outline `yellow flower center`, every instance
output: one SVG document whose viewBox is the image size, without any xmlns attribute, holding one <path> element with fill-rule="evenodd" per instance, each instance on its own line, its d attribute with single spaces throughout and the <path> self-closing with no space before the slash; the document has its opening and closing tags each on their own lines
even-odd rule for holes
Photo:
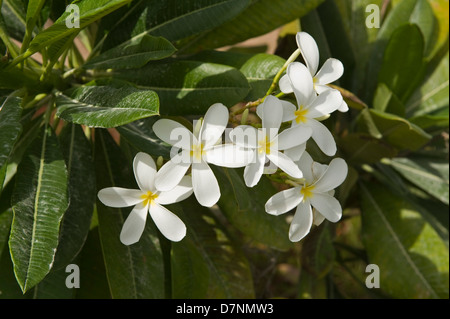
<svg viewBox="0 0 450 319">
<path fill-rule="evenodd" d="M 264 152 L 267 154 L 270 154 L 271 143 L 266 135 L 265 138 L 261 140 L 258 141 L 258 153 L 260 154 Z"/>
<path fill-rule="evenodd" d="M 196 159 L 196 160 L 200 161 L 202 158 L 204 151 L 203 149 L 204 145 L 202 144 L 194 144 L 191 151 L 190 150 L 190 155 Z"/>
<path fill-rule="evenodd" d="M 305 201 L 307 199 L 312 197 L 313 195 L 313 191 L 315 187 L 314 185 L 305 185 L 305 186 L 301 188 L 300 192 L 303 196 L 303 201 Z"/>
<path fill-rule="evenodd" d="M 294 113 L 296 117 L 295 120 L 298 125 L 300 122 L 305 123 L 307 122 L 306 114 L 308 113 L 308 109 L 304 109 L 303 105 L 300 105 L 299 109 Z"/>
<path fill-rule="evenodd" d="M 142 205 L 147 206 L 149 204 L 151 205 L 158 196 L 158 195 L 151 192 L 152 191 L 147 191 L 145 195 L 144 193 L 141 197 L 141 198 L 143 201 Z"/>
</svg>

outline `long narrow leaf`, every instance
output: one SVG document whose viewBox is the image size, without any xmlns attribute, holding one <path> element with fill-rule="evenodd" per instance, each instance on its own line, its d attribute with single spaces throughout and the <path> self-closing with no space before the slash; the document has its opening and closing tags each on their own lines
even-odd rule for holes
<svg viewBox="0 0 450 319">
<path fill-rule="evenodd" d="M 17 280 L 24 293 L 41 281 L 50 270 L 53 264 L 54 257 L 58 243 L 60 224 L 62 217 L 68 206 L 67 181 L 67 170 L 55 135 L 51 128 L 46 128 L 41 130 L 40 134 L 26 154 L 19 166 L 16 178 L 16 182 L 12 197 L 14 215 L 9 243 Z"/>
</svg>

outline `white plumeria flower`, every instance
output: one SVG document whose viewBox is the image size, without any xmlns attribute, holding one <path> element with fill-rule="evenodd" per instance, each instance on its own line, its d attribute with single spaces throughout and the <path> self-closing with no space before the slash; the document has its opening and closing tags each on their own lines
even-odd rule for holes
<svg viewBox="0 0 450 319">
<path fill-rule="evenodd" d="M 336 144 L 332 135 L 326 126 L 315 119 L 325 116 L 338 108 L 343 100 L 341 94 L 336 90 L 327 90 L 317 96 L 314 91 L 312 78 L 307 68 L 301 62 L 294 62 L 288 65 L 286 74 L 297 100 L 298 108 L 291 104 L 291 106 L 286 105 L 283 110 L 283 118 L 288 121 L 292 121 L 292 126 L 304 126 L 312 128 L 312 138 L 323 152 L 329 156 L 333 156 L 337 150 Z M 299 159 L 304 149 L 304 145 L 284 152 L 295 160 Z"/>
<path fill-rule="evenodd" d="M 179 183 L 172 189 L 168 191 L 160 191 L 155 186 L 156 165 L 153 159 L 148 154 L 140 152 L 134 157 L 133 166 L 134 173 L 139 189 L 130 189 L 118 187 L 111 187 L 100 190 L 98 194 L 98 198 L 104 205 L 117 208 L 133 206 L 134 207 L 124 223 L 120 235 L 120 239 L 123 244 L 128 245 L 138 242 L 144 230 L 148 211 L 159 231 L 168 239 L 177 242 L 184 238 L 186 234 L 186 227 L 180 218 L 162 206 L 178 202 L 187 198 L 192 194 L 192 185 L 190 176 L 183 177 Z"/>
<path fill-rule="evenodd" d="M 316 42 L 312 36 L 305 32 L 298 32 L 296 37 L 297 44 L 304 59 L 307 67 L 313 79 L 314 87 L 315 91 L 320 94 L 328 90 L 333 90 L 327 85 L 339 79 L 343 75 L 344 69 L 342 62 L 334 58 L 327 59 L 319 71 L 318 70 L 320 56 L 318 47 Z M 286 75 L 280 79 L 279 84 L 280 88 L 283 93 L 292 93 L 293 89 Z M 343 99 L 338 109 L 338 110 L 342 112 L 348 111 L 348 105 Z"/>
<path fill-rule="evenodd" d="M 331 222 L 336 222 L 340 220 L 342 216 L 342 209 L 338 200 L 333 197 L 334 189 L 343 183 L 347 175 L 348 169 L 346 162 L 340 158 L 333 159 L 328 166 L 314 162 L 309 154 L 306 151 L 298 163 L 304 174 L 305 184 L 282 191 L 274 195 L 266 202 L 265 207 L 267 213 L 278 216 L 296 208 L 296 210 L 289 229 L 289 239 L 293 242 L 301 241 L 309 232 L 313 223 L 317 225 L 321 223 L 325 218 Z"/>
<path fill-rule="evenodd" d="M 306 142 L 311 136 L 311 129 L 299 126 L 287 129 L 278 134 L 282 122 L 283 112 L 283 106 L 278 98 L 269 95 L 265 99 L 261 106 L 260 116 L 262 120 L 262 129 L 257 129 L 251 126 L 241 125 L 235 128 L 230 134 L 230 138 L 236 145 L 254 150 L 253 161 L 244 169 L 244 179 L 247 186 L 252 187 L 258 183 L 264 171 L 265 164 L 267 160 L 294 178 L 300 178 L 303 176 L 301 171 L 295 163 L 286 155 L 279 151 L 292 148 Z"/>
<path fill-rule="evenodd" d="M 235 145 L 229 144 L 223 144 L 217 145 L 221 140 L 225 129 L 228 123 L 229 116 L 228 109 L 222 104 L 218 103 L 211 106 L 206 113 L 204 119 L 198 132 L 193 133 L 176 121 L 165 119 L 158 120 L 153 126 L 153 130 L 158 137 L 165 142 L 181 149 L 181 152 L 175 152 L 169 161 L 161 167 L 156 176 L 155 184 L 158 189 L 165 190 L 169 190 L 175 186 L 183 177 L 186 173 L 188 169 L 192 166 L 192 179 L 193 191 L 198 202 L 203 206 L 210 207 L 217 203 L 221 195 L 218 182 L 208 163 L 220 166 L 233 168 L 246 166 L 251 159 L 251 154 L 247 151 Z"/>
</svg>

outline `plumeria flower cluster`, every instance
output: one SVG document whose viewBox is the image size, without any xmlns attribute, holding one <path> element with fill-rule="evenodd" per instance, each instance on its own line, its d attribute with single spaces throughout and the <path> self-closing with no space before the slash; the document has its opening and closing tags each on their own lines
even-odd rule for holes
<svg viewBox="0 0 450 319">
<path fill-rule="evenodd" d="M 117 207 L 134 206 L 123 226 L 120 238 L 123 243 L 128 245 L 137 242 L 143 232 L 148 212 L 163 235 L 170 240 L 179 242 L 186 234 L 186 228 L 181 219 L 162 206 L 178 202 L 193 194 L 201 205 L 211 207 L 217 203 L 221 195 L 219 184 L 210 165 L 232 168 L 244 167 L 244 180 L 247 187 L 253 187 L 258 184 L 263 174 L 273 174 L 281 170 L 286 184 L 295 186 L 272 196 L 265 205 L 266 212 L 272 215 L 280 215 L 296 208 L 289 232 L 290 241 L 298 241 L 308 234 L 313 224 L 318 225 L 325 219 L 335 223 L 341 218 L 342 208 L 334 196 L 334 189 L 344 181 L 347 175 L 347 166 L 344 160 L 335 157 L 327 166 L 313 161 L 306 149 L 306 143 L 311 138 L 325 155 L 334 156 L 337 150 L 332 133 L 319 121 L 337 110 L 344 112 L 348 109 L 339 91 L 326 86 L 339 78 L 343 73 L 342 62 L 329 58 L 318 72 L 319 54 L 316 42 L 310 35 L 300 31 L 297 35 L 299 50 L 307 65 L 289 59 L 285 67 L 286 73 L 279 81 L 280 90 L 285 94 L 294 94 L 297 105 L 279 98 L 268 93 L 255 110 L 262 122 L 257 126 L 242 124 L 229 129 L 229 112 L 227 107 L 220 103 L 213 104 L 194 126 L 193 132 L 181 124 L 171 119 L 159 119 L 153 126 L 154 133 L 163 141 L 172 146 L 171 157 L 157 172 L 153 159 L 148 154 L 138 153 L 133 164 L 135 176 L 139 189 L 133 190 L 116 187 L 105 188 L 97 194 L 101 202 L 108 206 Z M 284 121 L 290 126 L 282 130 Z"/>
</svg>

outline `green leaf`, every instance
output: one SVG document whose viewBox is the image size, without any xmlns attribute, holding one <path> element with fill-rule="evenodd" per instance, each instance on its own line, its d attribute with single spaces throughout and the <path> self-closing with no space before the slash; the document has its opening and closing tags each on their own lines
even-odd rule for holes
<svg viewBox="0 0 450 319">
<path fill-rule="evenodd" d="M 157 230 L 150 217 L 147 218 L 146 226 L 139 242 L 129 246 L 124 245 L 120 241 L 119 236 L 124 222 L 132 208 L 113 208 L 104 206 L 101 202 L 97 202 L 99 232 L 109 286 L 112 297 L 121 299 L 138 298 L 164 298 L 164 273 L 163 258 Z M 138 188 L 133 177 L 132 166 L 124 157 L 120 149 L 106 131 L 98 129 L 95 136 L 95 163 L 97 175 L 97 190 L 108 187 Z"/>
<path fill-rule="evenodd" d="M 66 285 L 66 279 L 70 274 L 70 272 L 66 272 L 64 268 L 56 270 L 52 269 L 52 270 L 34 289 L 33 295 L 33 299 L 73 299 L 75 295 L 76 289 L 69 289 Z"/>
<path fill-rule="evenodd" d="M 201 34 L 195 39 L 191 40 L 187 45 L 192 50 L 204 49 L 206 48 L 211 49 L 233 44 L 267 33 L 275 29 L 304 15 L 324 1 L 322 0 L 254 0 L 246 9 L 233 19 L 219 26 L 208 32 Z"/>
<path fill-rule="evenodd" d="M 373 105 L 374 109 L 379 111 L 393 114 L 404 117 L 405 115 L 405 107 L 396 94 L 391 91 L 385 83 L 379 83 L 376 90 L 374 98 Z"/>
<path fill-rule="evenodd" d="M 157 94 L 151 90 L 141 89 L 137 89 L 133 87 L 124 87 L 118 88 L 110 86 L 83 86 L 67 92 L 58 94 L 56 99 L 57 111 L 57 116 L 67 121 L 92 127 L 100 127 L 105 128 L 114 127 L 126 124 L 136 120 L 158 114 L 159 103 Z"/>
<path fill-rule="evenodd" d="M 131 40 L 130 42 L 111 49 L 93 58 L 83 65 L 83 68 L 88 69 L 107 69 L 111 68 L 116 69 L 120 69 L 139 68 L 153 60 L 158 60 L 166 58 L 172 55 L 177 49 L 167 40 L 161 37 L 156 37 L 145 35 L 145 36 Z"/>
<path fill-rule="evenodd" d="M 245 98 L 246 101 L 253 101 L 264 96 L 271 84 L 274 77 L 283 66 L 285 62 L 285 60 L 278 56 L 264 53 L 254 55 L 245 53 L 214 51 L 205 51 L 190 58 L 193 60 L 227 65 L 238 69 L 246 78 L 250 86 L 250 91 Z"/>
<path fill-rule="evenodd" d="M 110 289 L 109 289 L 104 259 L 102 253 L 102 249 L 100 241 L 98 227 L 94 227 L 89 233 L 84 246 L 80 254 L 80 261 L 79 266 L 81 275 L 80 278 L 80 288 L 76 290 L 76 299 L 111 299 Z"/>
<path fill-rule="evenodd" d="M 430 140 L 431 136 L 418 127 L 407 120 L 396 115 L 382 112 L 370 108 L 370 112 L 373 123 L 381 134 L 382 135 L 381 140 L 396 148 L 398 150 L 416 150 L 422 147 Z M 367 131 L 367 124 L 360 121 L 359 131 Z"/>
<path fill-rule="evenodd" d="M 96 200 L 95 173 L 92 155 L 91 145 L 86 138 L 82 129 L 79 125 L 69 124 L 61 132 L 59 137 L 69 176 L 69 195 L 70 203 L 62 221 L 61 226 L 59 243 L 55 258 L 54 269 L 65 267 L 76 257 L 82 248 L 88 234 L 95 202 Z"/>
<path fill-rule="evenodd" d="M 427 0 L 402 0 L 388 14 L 383 22 L 376 39 L 369 61 L 366 77 L 365 95 L 364 99 L 370 101 L 377 84 L 378 74 L 380 69 L 384 53 L 391 37 L 396 30 L 403 25 L 410 23 L 418 25 L 419 28 L 424 37 L 425 48 L 429 47 L 434 41 L 432 35 L 434 31 L 430 34 L 429 30 L 436 30 L 437 26 L 435 17 Z"/>
<path fill-rule="evenodd" d="M 10 69 L 0 69 L 0 89 L 19 89 L 25 87 L 35 89 L 40 86 L 39 79 L 36 74 L 28 69 L 22 69 L 18 67 L 14 67 Z"/>
<path fill-rule="evenodd" d="M 413 94 L 406 104 L 406 111 L 408 116 L 413 117 L 417 117 L 432 114 L 446 109 L 448 114 L 449 98 L 449 54 L 447 53 L 435 70 L 422 84 L 420 88 Z"/>
<path fill-rule="evenodd" d="M 25 292 L 37 284 L 45 277 L 52 267 L 58 241 L 61 219 L 68 206 L 67 181 L 67 170 L 55 135 L 51 128 L 44 128 L 25 155 L 17 170 L 15 186 L 12 197 L 12 204 L 14 215 L 9 243 L 16 277 L 21 289 Z"/>
<path fill-rule="evenodd" d="M 412 158 L 396 158 L 389 162 L 402 176 L 412 183 L 425 191 L 429 194 L 448 205 L 449 203 L 449 166 L 447 161 L 432 161 L 428 159 Z"/>
<path fill-rule="evenodd" d="M 412 183 L 408 183 L 393 167 L 390 161 L 384 159 L 381 164 L 377 164 L 377 170 L 374 170 L 372 173 L 376 178 L 394 193 L 403 198 L 411 204 L 413 208 L 419 212 L 428 223 L 432 226 L 448 247 L 449 237 L 448 205 L 445 204 L 433 198 L 424 191 L 416 187 Z"/>
<path fill-rule="evenodd" d="M 132 1 L 130 0 L 82 0 L 76 3 L 79 8 L 80 16 L 79 15 L 80 28 L 68 28 L 66 25 L 66 19 L 70 18 L 71 12 L 64 12 L 62 16 L 57 19 L 50 27 L 41 32 L 32 40 L 28 49 L 25 53 L 25 56 L 29 56 L 45 47 L 46 47 L 64 38 L 69 37 L 73 34 L 78 32 L 83 28 L 124 5 Z"/>
<path fill-rule="evenodd" d="M 292 243 L 288 240 L 288 231 L 289 225 L 283 217 L 275 218 L 265 212 L 264 206 L 267 200 L 276 192 L 268 179 L 262 178 L 258 184 L 252 188 L 246 187 L 242 176 L 243 172 L 239 169 L 213 168 L 221 189 L 221 197 L 218 203 L 219 207 L 230 223 L 248 237 L 259 242 L 280 250 L 286 250 L 292 247 Z"/>
<path fill-rule="evenodd" d="M 10 255 L 8 247 L 8 242 L 13 214 L 11 209 L 9 209 L 0 213 L 0 279 L 0 290 L 2 293 L 0 299 L 20 299 L 27 298 L 28 294 L 24 295 L 19 286 L 14 275 L 13 266 Z"/>
<path fill-rule="evenodd" d="M 0 213 L 0 257 L 2 254 L 9 255 L 8 244 L 7 245 L 12 219 L 12 211 L 9 209 Z"/>
<path fill-rule="evenodd" d="M 22 129 L 22 125 L 20 123 L 20 117 L 22 112 L 21 103 L 21 99 L 16 97 L 8 97 L 5 101 L 0 109 L 0 169 L 7 163 L 9 157 Z M 1 185 L 0 187 L 0 193 L 1 191 Z"/>
<path fill-rule="evenodd" d="M 383 0 L 343 0 L 341 1 L 327 1 L 316 10 L 320 19 L 320 23 L 315 23 L 312 27 L 317 28 L 316 36 L 320 35 L 325 38 L 331 57 L 337 58 L 343 62 L 345 70 L 340 82 L 345 84 L 345 87 L 359 96 L 363 96 L 364 90 L 363 86 L 367 76 L 366 71 L 372 49 L 380 28 L 369 28 L 365 27 L 367 19 L 370 13 L 366 12 L 367 5 L 376 5 L 381 9 L 383 4 Z M 321 56 L 323 50 L 320 44 L 320 38 L 315 38 L 319 45 Z M 304 26 L 304 19 L 302 19 L 302 29 Z"/>
<path fill-rule="evenodd" d="M 367 34 L 373 33 L 372 29 L 359 27 L 365 23 L 365 21 L 361 21 L 361 17 L 367 15 L 360 12 L 364 9 L 360 0 L 354 1 L 350 4 L 344 4 L 350 1 L 339 1 L 343 6 L 348 7 L 350 12 L 340 12 L 338 1 L 326 1 L 303 17 L 300 22 L 302 31 L 309 33 L 315 40 L 319 48 L 320 58 L 319 63 L 320 67 L 328 58 L 335 58 L 341 61 L 344 65 L 345 71 L 341 78 L 335 83 L 350 89 L 354 68 L 357 62 L 364 66 L 365 57 L 364 55 L 369 48 Z M 364 30 L 364 38 L 357 38 L 360 42 L 356 45 L 352 45 L 352 37 L 357 37 L 359 32 Z M 360 24 L 350 31 L 345 28 L 350 21 L 354 25 L 359 22 Z M 351 16 L 352 21 L 346 16 L 347 14 Z M 355 56 L 359 57 L 356 62 Z"/>
<path fill-rule="evenodd" d="M 117 128 L 122 138 L 138 150 L 149 154 L 156 157 L 161 156 L 166 159 L 170 159 L 170 152 L 171 146 L 161 141 L 152 130 L 153 124 L 159 119 L 156 117 L 150 117 L 152 118 L 141 119 Z"/>
<path fill-rule="evenodd" d="M 409 203 L 378 184 L 361 184 L 362 214 L 362 227 L 363 241 L 366 248 L 370 263 L 378 264 L 380 271 L 380 288 L 394 298 L 448 298 L 448 262 L 449 258 L 448 249 L 435 231 Z"/>
<path fill-rule="evenodd" d="M 102 49 L 104 51 L 123 43 L 127 44 L 144 35 L 149 34 L 155 36 L 161 36 L 171 41 L 175 41 L 203 32 L 207 31 L 237 16 L 242 10 L 248 6 L 250 0 L 184 0 L 182 4 L 178 0 L 158 1 L 160 0 L 139 1 L 128 12 L 124 12 L 122 17 L 118 17 L 119 22 L 114 27 L 108 34 Z"/>
<path fill-rule="evenodd" d="M 187 237 L 180 243 L 173 243 L 171 253 L 172 296 L 173 299 L 199 299 L 206 298 L 210 281 L 211 274 L 207 263 L 208 259 L 202 254 L 194 241 L 189 234 L 192 232 L 189 228 Z"/>
<path fill-rule="evenodd" d="M 155 91 L 159 97 L 161 106 L 160 113 L 164 115 L 169 115 L 204 114 L 209 107 L 215 103 L 220 102 L 229 107 L 243 100 L 247 95 L 249 91 L 249 86 L 247 80 L 239 71 L 234 68 L 224 65 L 191 61 L 176 61 L 168 63 L 148 65 L 136 70 L 119 70 L 114 73 L 114 78 L 128 81 L 134 83 L 140 88 Z"/>
<path fill-rule="evenodd" d="M 226 231 L 207 208 L 199 205 L 194 198 L 181 202 L 183 213 L 178 214 L 187 225 L 187 233 L 186 238 L 177 243 L 172 243 L 172 260 L 173 298 L 198 298 L 231 299 L 236 298 L 241 299 L 254 298 L 253 283 L 250 268 L 247 260 L 236 243 L 231 240 Z M 193 266 L 197 266 L 194 270 Z"/>
<path fill-rule="evenodd" d="M 405 103 L 413 91 L 422 80 L 424 75 L 425 65 L 423 57 L 424 47 L 424 41 L 419 26 L 408 24 L 397 29 L 392 35 L 386 48 L 378 77 L 378 81 L 385 84 L 390 91 L 398 97 L 401 102 Z M 405 111 L 403 110 L 400 115 L 404 115 Z"/>
<path fill-rule="evenodd" d="M 5 23 L 7 27 L 8 34 L 15 39 L 21 41 L 23 38 L 25 33 L 26 19 L 26 7 L 23 1 L 19 0 L 3 0 L 1 8 L 1 13 L 4 19 Z"/>
<path fill-rule="evenodd" d="M 45 2 L 45 0 L 29 0 L 27 7 L 26 18 L 26 27 L 25 34 L 24 38 L 22 42 L 22 49 L 21 51 L 27 48 L 30 42 L 33 30 L 35 27 L 40 14 L 41 9 Z"/>
<path fill-rule="evenodd" d="M 338 146 L 338 149 L 345 154 L 345 159 L 350 163 L 365 163 L 369 164 L 378 162 L 383 158 L 391 158 L 397 155 L 398 151 L 392 146 L 382 140 L 365 133 L 351 133 L 341 137 L 337 137 L 336 141 Z"/>
<path fill-rule="evenodd" d="M 327 278 L 318 279 L 312 274 L 303 268 L 301 268 L 300 273 L 298 287 L 298 299 L 327 299 Z"/>
<path fill-rule="evenodd" d="M 331 270 L 336 257 L 336 253 L 333 244 L 333 236 L 330 224 L 324 222 L 320 227 L 312 229 L 314 230 L 303 240 L 301 259 L 302 268 L 315 276 L 319 280 L 325 277 Z"/>
</svg>

